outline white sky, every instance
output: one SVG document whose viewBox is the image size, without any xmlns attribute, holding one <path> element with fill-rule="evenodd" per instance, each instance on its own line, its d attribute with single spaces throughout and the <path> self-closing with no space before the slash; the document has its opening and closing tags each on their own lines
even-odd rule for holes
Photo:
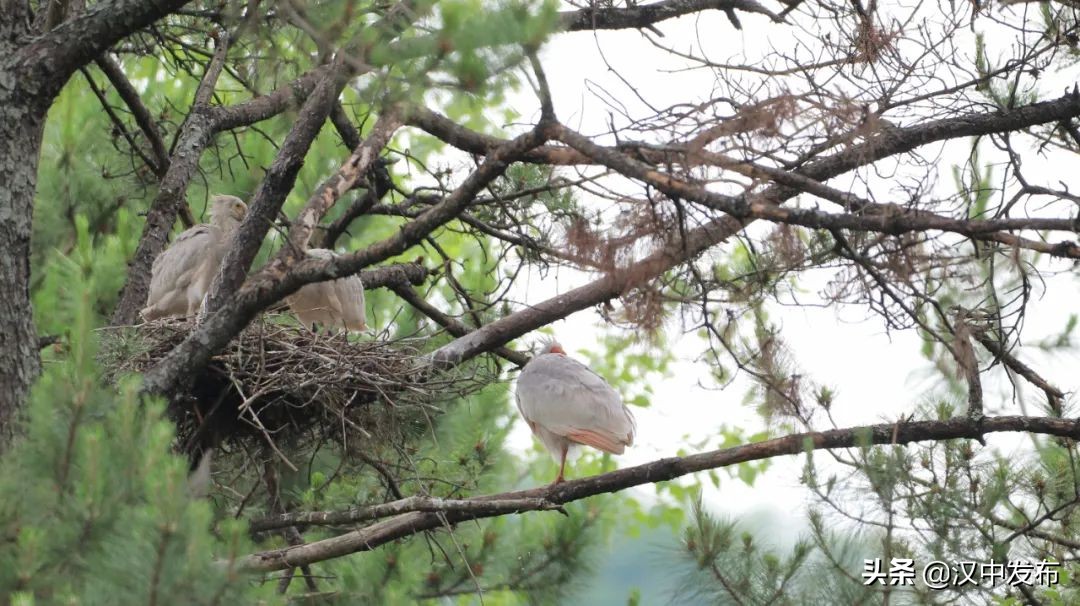
<svg viewBox="0 0 1080 606">
<path fill-rule="evenodd" d="M 883 321 L 863 308 L 787 307 L 771 311 L 806 378 L 839 391 L 833 411 L 837 422 L 845 426 L 895 420 L 899 414 L 912 411 L 930 385 L 928 363 L 919 355 L 921 342 L 912 331 L 885 333 Z M 625 86 L 605 65 L 597 48 L 618 71 L 631 77 L 641 93 L 658 106 L 709 97 L 713 76 L 703 71 L 669 73 L 686 63 L 654 48 L 635 31 L 560 35 L 548 44 L 541 56 L 552 87 L 556 113 L 561 121 L 588 134 L 606 130 L 607 110 L 589 91 L 602 87 L 633 106 Z M 707 370 L 692 361 L 704 348 L 695 335 L 680 336 L 674 330 L 669 335 L 677 360 L 671 375 L 656 382 L 650 409 L 635 409 L 639 431 L 636 445 L 618 460 L 623 467 L 672 455 L 693 443 L 712 439 L 706 449 L 715 448 L 719 426 L 743 426 L 748 436 L 764 427 L 752 406 L 742 405 L 748 384 L 742 379 L 722 391 L 704 389 L 697 383 L 709 380 Z M 779 529 L 794 530 L 804 525 L 804 506 L 809 497 L 797 482 L 804 457 L 779 458 L 752 488 L 724 474 L 718 491 L 705 479 L 706 497 L 715 509 L 734 515 L 772 513 Z M 736 32 L 721 13 L 709 12 L 697 18 L 662 23 L 665 41 L 685 40 L 687 47 L 704 41 L 716 61 L 744 52 L 749 54 L 771 43 L 783 46 L 785 29 L 760 17 L 742 15 L 743 32 Z M 1068 272 L 1069 265 L 1059 261 L 1053 267 L 1064 274 L 1048 280 L 1050 293 L 1031 304 L 1025 330 L 1027 344 L 1061 329 L 1080 294 L 1075 274 Z M 552 326 L 570 355 L 597 348 L 596 336 L 605 330 L 597 312 L 588 309 Z M 587 281 L 576 271 L 552 271 L 544 281 L 534 272 L 513 295 L 517 300 L 540 301 Z M 1050 360 L 1026 350 L 1019 357 L 1033 363 L 1053 383 L 1067 391 L 1076 390 L 1080 381 L 1076 353 Z M 1045 174 L 1051 187 L 1060 179 L 1077 188 L 1074 156 L 1041 166 L 1026 165 L 1030 177 Z M 951 192 L 953 187 L 947 166 L 965 162 L 967 151 L 963 142 L 943 156 L 939 192 Z M 510 100 L 528 123 L 538 117 L 537 100 L 527 89 Z M 517 423 L 511 438 L 512 448 L 531 449 L 532 437 L 523 423 Z M 990 442 L 1008 452 L 1025 452 L 1024 439 L 1001 435 Z M 1017 406 L 988 394 L 987 411 L 1019 414 Z M 800 283 L 808 294 L 816 293 L 829 278 L 820 270 Z M 1047 94 L 1057 96 L 1064 87 L 1048 79 Z M 987 384 L 1002 386 L 1000 366 L 993 373 Z M 639 498 L 653 499 L 652 487 L 637 489 Z M 993 158 L 984 144 L 984 161 Z"/>
</svg>

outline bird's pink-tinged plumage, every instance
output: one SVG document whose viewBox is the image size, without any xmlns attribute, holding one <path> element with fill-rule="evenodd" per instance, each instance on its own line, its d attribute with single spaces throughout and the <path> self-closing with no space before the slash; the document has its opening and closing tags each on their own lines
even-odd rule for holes
<svg viewBox="0 0 1080 606">
<path fill-rule="evenodd" d="M 555 483 L 562 482 L 567 452 L 576 444 L 587 445 L 614 454 L 622 454 L 626 447 L 633 444 L 635 425 L 633 416 L 618 394 L 605 380 L 583 364 L 568 357 L 559 344 L 552 342 L 526 365 L 518 377 L 516 395 L 519 410 L 533 432 L 560 464 L 560 471 Z"/>
</svg>

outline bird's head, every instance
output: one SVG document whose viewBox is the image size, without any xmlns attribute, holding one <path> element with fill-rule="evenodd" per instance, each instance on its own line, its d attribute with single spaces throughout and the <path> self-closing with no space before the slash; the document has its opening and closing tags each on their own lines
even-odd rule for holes
<svg viewBox="0 0 1080 606">
<path fill-rule="evenodd" d="M 212 206 L 210 212 L 211 216 L 220 220 L 229 217 L 238 221 L 242 221 L 246 215 L 247 211 L 247 205 L 239 198 L 229 195 L 221 195 L 219 194 L 212 197 Z"/>
<path fill-rule="evenodd" d="M 540 352 L 540 355 L 552 353 L 566 356 L 566 353 L 561 344 L 556 341 L 552 340 L 545 343 L 543 347 Z"/>
</svg>

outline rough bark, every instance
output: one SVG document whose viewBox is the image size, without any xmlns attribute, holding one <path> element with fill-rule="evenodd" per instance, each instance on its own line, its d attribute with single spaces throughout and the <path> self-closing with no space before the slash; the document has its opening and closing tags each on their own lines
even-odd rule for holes
<svg viewBox="0 0 1080 606">
<path fill-rule="evenodd" d="M 38 340 L 33 320 L 29 287 L 30 281 L 30 238 L 38 159 L 38 153 L 27 154 L 26 150 L 40 150 L 47 106 L 35 99 L 26 98 L 18 89 L 11 71 L 0 68 L 0 286 L 0 405 L 0 451 L 14 434 L 14 419 L 40 371 Z"/>
<path fill-rule="evenodd" d="M 38 154 L 27 155 L 26 150 L 40 150 L 47 104 L 24 91 L 18 66 L 9 59 L 17 50 L 17 40 L 28 33 L 28 14 L 24 3 L 19 0 L 3 0 L 0 4 L 0 135 L 0 411 L 0 453 L 4 450 L 15 433 L 15 419 L 40 369 L 38 342 L 30 301 L 30 243 Z"/>
<path fill-rule="evenodd" d="M 186 4 L 190 0 L 113 0 L 98 3 L 46 33 L 32 38 L 25 3 L 20 0 L 3 0 L 0 4 L 0 285 L 0 390 L 0 449 L 16 431 L 13 422 L 40 370 L 40 362 L 29 289 L 30 267 L 30 239 L 37 171 L 45 118 L 52 101 L 73 73 L 93 60 L 116 42 Z"/>
<path fill-rule="evenodd" d="M 7 42 L 13 41 L 17 36 L 25 33 L 29 17 L 28 10 L 28 3 L 24 0 L 0 0 L 0 40 Z"/>
</svg>

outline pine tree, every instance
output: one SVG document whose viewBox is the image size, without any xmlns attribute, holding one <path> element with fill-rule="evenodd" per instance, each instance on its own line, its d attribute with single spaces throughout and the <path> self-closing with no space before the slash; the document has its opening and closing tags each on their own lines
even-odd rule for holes
<svg viewBox="0 0 1080 606">
<path fill-rule="evenodd" d="M 231 604 L 250 594 L 250 579 L 235 569 L 235 559 L 252 549 L 243 521 L 216 520 L 210 503 L 191 496 L 186 459 L 172 452 L 175 427 L 164 416 L 164 402 L 139 398 L 138 377 L 127 377 L 116 389 L 104 383 L 97 358 L 97 317 L 93 310 L 93 294 L 99 286 L 91 262 L 96 248 L 84 228 L 80 231 L 75 258 L 58 258 L 56 272 L 64 278 L 66 295 L 51 308 L 55 325 L 68 327 L 60 346 L 51 355 L 22 421 L 24 435 L 5 456 L 0 471 L 0 555 L 0 593 L 14 604 Z"/>
</svg>

